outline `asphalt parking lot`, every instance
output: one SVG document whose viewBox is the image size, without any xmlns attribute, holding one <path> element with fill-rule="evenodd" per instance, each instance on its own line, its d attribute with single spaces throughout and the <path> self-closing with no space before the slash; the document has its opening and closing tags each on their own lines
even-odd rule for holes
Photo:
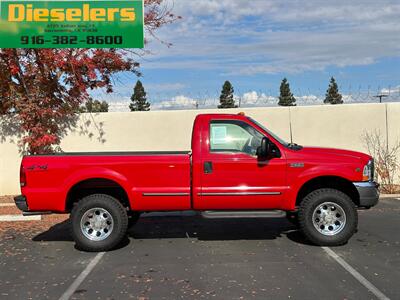
<svg viewBox="0 0 400 300">
<path fill-rule="evenodd" d="M 38 225 L 41 221 L 0 223 L 0 297 L 4 299 L 64 299 L 71 295 L 71 299 L 295 299 L 394 299 L 400 299 L 400 199 L 383 199 L 375 209 L 360 212 L 359 230 L 347 245 L 333 248 L 322 248 L 308 244 L 294 226 L 284 219 L 255 219 L 207 220 L 195 215 L 168 215 L 160 217 L 144 216 L 129 233 L 129 238 L 115 251 L 100 254 L 79 252 L 75 248 L 69 233 L 69 223 L 62 218 L 54 219 L 47 225 Z M 339 262 L 344 261 L 351 269 L 346 269 Z"/>
</svg>

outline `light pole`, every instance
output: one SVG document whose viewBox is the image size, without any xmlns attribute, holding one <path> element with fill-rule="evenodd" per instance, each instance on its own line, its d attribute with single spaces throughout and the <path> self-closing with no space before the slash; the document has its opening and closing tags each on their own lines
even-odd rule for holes
<svg viewBox="0 0 400 300">
<path fill-rule="evenodd" d="M 381 103 L 382 103 L 382 99 L 388 97 L 388 95 L 384 94 L 379 94 L 373 97 L 378 98 L 379 98 L 380 102 Z"/>
</svg>

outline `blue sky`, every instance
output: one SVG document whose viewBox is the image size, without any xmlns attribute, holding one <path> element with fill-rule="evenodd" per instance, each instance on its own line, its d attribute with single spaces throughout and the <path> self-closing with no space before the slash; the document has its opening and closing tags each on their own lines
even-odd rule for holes
<svg viewBox="0 0 400 300">
<path fill-rule="evenodd" d="M 256 0 L 251 1 L 235 0 L 166 0 L 167 5 L 184 18 L 180 22 L 166 26 L 158 32 L 159 39 L 174 44 L 169 48 L 155 39 L 151 40 L 146 48 L 152 53 L 139 60 L 143 76 L 142 80 L 154 109 L 169 109 L 194 108 L 196 102 L 201 107 L 211 107 L 215 105 L 223 82 L 228 79 L 234 84 L 236 99 L 246 106 L 275 106 L 280 82 L 284 76 L 288 78 L 299 105 L 313 105 L 321 102 L 331 76 L 336 77 L 346 102 L 367 102 L 376 101 L 372 96 L 382 92 L 390 94 L 390 101 L 400 101 L 400 2 L 395 0 L 373 1 L 369 0 L 303 1 L 290 0 L 284 1 Z M 93 93 L 96 98 L 109 101 L 113 110 L 124 110 L 137 78 L 129 74 L 120 74 L 116 81 L 115 93 L 107 96 L 102 92 Z"/>
</svg>

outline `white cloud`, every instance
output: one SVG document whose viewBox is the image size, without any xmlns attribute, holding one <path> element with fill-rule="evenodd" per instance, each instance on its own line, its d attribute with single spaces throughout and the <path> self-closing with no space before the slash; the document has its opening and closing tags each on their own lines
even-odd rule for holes
<svg viewBox="0 0 400 300">
<path fill-rule="evenodd" d="M 189 97 L 183 95 L 179 95 L 168 100 L 157 102 L 151 102 L 151 110 L 170 110 L 191 109 L 195 109 L 197 101 Z M 120 96 L 115 94 L 111 94 L 104 97 L 96 99 L 103 101 L 107 101 L 109 104 L 109 112 L 129 112 L 130 97 L 124 96 Z"/>
<path fill-rule="evenodd" d="M 109 112 L 126 112 L 130 111 L 129 109 L 129 105 L 130 103 L 128 99 L 124 100 L 118 101 L 107 101 L 109 104 Z"/>
<path fill-rule="evenodd" d="M 181 95 L 175 97 L 170 100 L 164 101 L 159 102 L 152 105 L 152 109 L 157 110 L 166 110 L 187 109 L 195 109 L 197 103 L 194 99 Z"/>
<path fill-rule="evenodd" d="M 152 84 L 148 84 L 144 87 L 150 90 L 159 92 L 172 91 L 178 91 L 183 89 L 187 87 L 185 84 L 179 83 L 150 83 Z"/>
<path fill-rule="evenodd" d="M 271 96 L 269 96 L 263 93 L 258 94 L 256 91 L 250 91 L 252 92 L 244 93 L 241 100 L 241 105 L 248 106 L 271 106 L 276 105 L 278 101 L 277 97 Z"/>
<path fill-rule="evenodd" d="M 183 20 L 174 25 L 168 26 L 160 31 L 160 38 L 173 43 L 173 47 L 167 48 L 157 43 L 149 45 L 155 54 L 145 66 L 146 68 L 209 69 L 218 70 L 221 74 L 250 75 L 272 73 L 298 73 L 311 70 L 322 70 L 330 66 L 341 67 L 372 64 L 383 58 L 400 56 L 400 2 L 393 0 L 372 1 L 358 0 L 340 0 L 328 2 L 324 0 L 290 1 L 255 0 L 251 1 L 235 0 L 208 0 L 182 1 L 174 0 L 174 6 L 176 13 L 182 16 Z"/>
<path fill-rule="evenodd" d="M 259 107 L 264 106 L 277 106 L 279 101 L 278 96 L 271 96 L 264 93 L 258 93 L 255 91 L 246 93 L 242 95 L 242 106 L 257 106 Z M 319 105 L 323 104 L 323 97 L 314 95 L 309 95 L 295 96 L 297 105 Z"/>
<path fill-rule="evenodd" d="M 324 0 L 292 1 L 258 0 L 247 1 L 239 0 L 209 0 L 183 1 L 171 0 L 177 13 L 185 17 L 195 18 L 200 16 L 207 17 L 217 22 L 223 20 L 227 22 L 231 20 L 235 21 L 239 18 L 253 16 L 268 16 L 268 18 L 276 22 L 291 21 L 296 23 L 300 22 L 317 22 L 322 21 L 331 22 L 338 21 L 342 22 L 371 21 L 392 18 L 397 16 L 400 11 L 400 4 L 395 0 L 368 1 L 364 0 L 336 0 L 332 2 L 328 2 Z"/>
<path fill-rule="evenodd" d="M 395 86 L 397 87 L 387 88 L 381 89 L 380 93 L 383 94 L 390 96 L 394 94 L 397 94 L 400 99 L 400 86 Z"/>
<path fill-rule="evenodd" d="M 245 93 L 243 96 L 243 102 L 246 103 L 252 104 L 256 103 L 259 99 L 260 98 L 257 92 L 253 91 L 251 92 Z"/>
</svg>

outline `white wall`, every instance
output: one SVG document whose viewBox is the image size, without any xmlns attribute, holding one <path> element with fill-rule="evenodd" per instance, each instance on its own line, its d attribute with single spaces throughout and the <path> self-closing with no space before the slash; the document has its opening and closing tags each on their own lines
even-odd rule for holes
<svg viewBox="0 0 400 300">
<path fill-rule="evenodd" d="M 388 135 L 390 145 L 400 138 L 400 102 L 389 104 L 355 104 L 331 106 L 319 106 L 284 108 L 280 107 L 272 108 L 254 108 L 227 110 L 158 111 L 150 112 L 122 113 L 107 113 L 94 115 L 86 114 L 82 115 L 77 129 L 64 138 L 61 145 L 64 151 L 107 151 L 190 150 L 192 124 L 196 115 L 202 113 L 236 113 L 242 110 L 248 115 L 259 121 L 284 139 L 289 140 L 291 129 L 294 142 L 305 145 L 309 145 L 342 148 L 367 152 L 362 141 L 362 136 L 365 132 L 380 131 L 384 139 Z M 18 152 L 18 147 L 9 140 L 0 144 L 0 195 L 10 195 L 19 193 L 19 166 L 21 158 Z"/>
</svg>

